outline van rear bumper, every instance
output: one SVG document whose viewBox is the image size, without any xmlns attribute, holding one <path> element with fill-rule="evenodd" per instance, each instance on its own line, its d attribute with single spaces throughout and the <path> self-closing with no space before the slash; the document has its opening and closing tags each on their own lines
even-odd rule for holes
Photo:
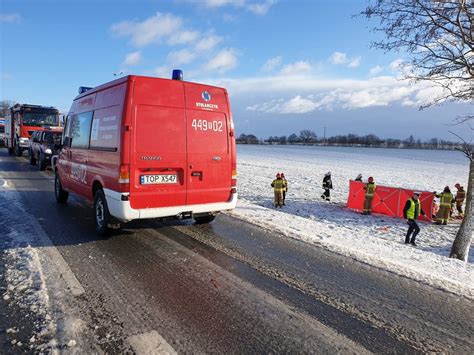
<svg viewBox="0 0 474 355">
<path fill-rule="evenodd" d="M 232 194 L 232 198 L 228 202 L 188 205 L 141 209 L 133 209 L 130 205 L 130 201 L 123 201 L 121 196 L 128 196 L 128 193 L 121 193 L 108 189 L 104 189 L 104 193 L 106 198 L 109 211 L 110 214 L 121 221 L 128 221 L 136 219 L 143 219 L 176 216 L 184 212 L 191 212 L 195 214 L 211 212 L 216 212 L 233 209 L 236 207 L 237 199 L 237 193 Z"/>
</svg>

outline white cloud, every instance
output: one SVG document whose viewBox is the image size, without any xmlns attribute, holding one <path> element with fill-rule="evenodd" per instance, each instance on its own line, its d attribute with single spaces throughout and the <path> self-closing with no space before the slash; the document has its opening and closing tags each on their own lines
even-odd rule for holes
<svg viewBox="0 0 474 355">
<path fill-rule="evenodd" d="M 346 53 L 335 51 L 329 58 L 329 62 L 335 65 L 344 65 L 350 68 L 354 68 L 359 67 L 362 58 L 360 56 L 358 57 L 349 58 Z"/>
<path fill-rule="evenodd" d="M 137 52 L 134 52 L 127 54 L 124 61 L 124 65 L 128 66 L 135 65 L 139 64 L 139 63 L 141 60 L 141 52 L 139 51 L 135 51 Z"/>
<path fill-rule="evenodd" d="M 191 62 L 196 56 L 195 53 L 194 53 L 187 49 L 182 49 L 182 50 L 170 52 L 168 55 L 168 61 L 174 65 L 186 64 Z"/>
<path fill-rule="evenodd" d="M 350 60 L 347 66 L 350 68 L 354 68 L 359 67 L 361 61 L 361 57 L 360 56 L 355 58 L 354 58 Z"/>
<path fill-rule="evenodd" d="M 275 0 L 267 0 L 261 3 L 247 4 L 247 9 L 255 14 L 260 15 L 266 15 L 269 10 L 277 1 Z"/>
<path fill-rule="evenodd" d="M 171 35 L 168 41 L 168 44 L 173 45 L 186 44 L 190 43 L 194 41 L 199 37 L 199 33 L 195 31 L 181 31 Z"/>
<path fill-rule="evenodd" d="M 234 50 L 232 49 L 223 49 L 213 58 L 205 65 L 205 70 L 209 71 L 213 71 L 223 73 L 231 69 L 235 68 L 238 64 L 238 60 Z"/>
<path fill-rule="evenodd" d="M 369 71 L 369 75 L 371 76 L 375 76 L 382 72 L 383 70 L 383 69 L 380 65 L 376 65 L 378 66 L 372 67 Z"/>
<path fill-rule="evenodd" d="M 172 68 L 167 66 L 159 66 L 152 70 L 152 74 L 158 77 L 167 78 L 169 78 L 172 72 Z"/>
<path fill-rule="evenodd" d="M 15 13 L 11 14 L 0 14 L 0 23 L 16 23 L 20 22 L 21 18 L 22 17 L 18 14 Z"/>
<path fill-rule="evenodd" d="M 7 73 L 2 73 L 1 77 L 3 81 L 4 80 L 10 80 L 12 78 L 11 74 Z"/>
<path fill-rule="evenodd" d="M 273 76 L 235 80 L 228 79 L 215 82 L 216 85 L 226 87 L 235 97 L 239 96 L 254 97 L 270 96 L 277 97 L 277 99 L 250 104 L 246 110 L 259 112 L 284 114 L 288 113 L 299 114 L 323 110 L 331 111 L 335 109 L 354 110 L 372 107 L 388 106 L 397 104 L 407 106 L 418 107 L 431 101 L 434 97 L 438 97 L 442 92 L 440 88 L 431 86 L 427 83 L 412 84 L 407 81 L 400 81 L 396 76 L 380 76 L 364 80 L 346 79 L 334 79 L 320 78 L 310 74 L 302 76 Z"/>
<path fill-rule="evenodd" d="M 274 70 L 281 65 L 282 61 L 282 57 L 280 56 L 275 57 L 271 58 L 265 62 L 261 69 L 264 72 L 270 72 Z"/>
<path fill-rule="evenodd" d="M 213 8 L 218 8 L 226 6 L 232 6 L 238 8 L 242 8 L 253 13 L 257 15 L 266 15 L 271 7 L 277 3 L 277 0 L 252 1 L 244 0 L 204 0 L 203 2 L 206 7 Z M 203 1 L 191 0 L 191 2 L 201 4 Z"/>
<path fill-rule="evenodd" d="M 175 37 L 180 30 L 183 22 L 181 18 L 170 14 L 165 14 L 158 12 L 155 15 L 143 21 L 125 21 L 112 25 L 111 30 L 117 35 L 123 37 L 130 37 L 132 44 L 138 47 L 143 47 L 152 43 L 157 43 L 168 37 Z"/>
<path fill-rule="evenodd" d="M 396 72 L 400 72 L 402 68 L 402 64 L 404 63 L 403 59 L 397 59 L 393 61 L 389 64 L 389 68 L 393 71 Z"/>
<path fill-rule="evenodd" d="M 222 41 L 222 37 L 221 37 L 214 35 L 210 35 L 199 40 L 194 48 L 198 51 L 208 51 L 212 50 Z"/>
<path fill-rule="evenodd" d="M 299 75 L 310 72 L 312 68 L 310 63 L 306 61 L 299 61 L 294 63 L 284 66 L 286 67 L 283 67 L 280 73 L 282 75 L 291 76 L 295 75 Z"/>
<path fill-rule="evenodd" d="M 335 65 L 341 64 L 345 64 L 347 61 L 347 56 L 345 53 L 339 52 L 334 52 L 330 57 L 329 59 L 332 64 L 337 64 Z"/>
</svg>

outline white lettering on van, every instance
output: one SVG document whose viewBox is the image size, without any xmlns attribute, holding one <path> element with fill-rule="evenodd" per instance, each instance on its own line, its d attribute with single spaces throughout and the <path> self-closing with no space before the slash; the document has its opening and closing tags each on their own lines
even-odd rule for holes
<svg viewBox="0 0 474 355">
<path fill-rule="evenodd" d="M 71 163 L 71 175 L 70 173 L 71 179 L 72 179 L 80 182 L 86 184 L 86 182 L 87 166 L 83 164 L 73 163 Z"/>
<path fill-rule="evenodd" d="M 219 121 L 210 121 L 198 119 L 193 119 L 192 124 L 191 126 L 196 130 L 205 131 L 223 132 L 223 122 Z"/>
<path fill-rule="evenodd" d="M 109 122 L 114 121 L 116 120 L 116 116 L 112 116 L 108 117 L 105 117 L 101 119 L 104 122 Z"/>
<path fill-rule="evenodd" d="M 101 122 L 97 119 L 94 119 L 92 124 L 91 135 L 91 140 L 98 140 L 99 122 Z"/>
<path fill-rule="evenodd" d="M 200 102 L 196 102 L 196 107 L 197 107 L 208 110 L 212 110 L 217 109 L 219 108 L 217 104 L 204 103 Z"/>
<path fill-rule="evenodd" d="M 103 126 L 98 129 L 101 131 L 108 131 L 117 130 L 117 126 Z"/>
</svg>

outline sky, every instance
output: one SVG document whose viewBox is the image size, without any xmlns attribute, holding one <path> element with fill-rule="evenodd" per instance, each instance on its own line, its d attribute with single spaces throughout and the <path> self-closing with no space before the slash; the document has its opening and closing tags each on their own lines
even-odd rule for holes
<svg viewBox="0 0 474 355">
<path fill-rule="evenodd" d="M 289 135 L 308 128 L 321 137 L 326 126 L 326 136 L 352 133 L 363 135 L 372 133 L 384 138 L 406 138 L 411 135 L 423 139 L 435 137 L 453 140 L 450 129 L 463 134 L 463 128 L 449 126 L 457 116 L 472 112 L 472 105 L 451 103 L 420 111 L 418 107 L 430 100 L 437 91 L 426 85 L 414 84 L 401 80 L 400 65 L 406 58 L 404 53 L 386 53 L 370 48 L 370 42 L 381 37 L 369 30 L 375 24 L 355 15 L 368 4 L 365 0 L 97 0 L 2 0 L 0 6 L 0 76 L 0 99 L 59 107 L 66 114 L 80 86 L 96 86 L 124 75 L 134 74 L 170 78 L 172 69 L 183 69 L 185 80 L 221 86 L 228 88 L 237 133 L 254 134 L 263 138 L 273 135 Z"/>
</svg>

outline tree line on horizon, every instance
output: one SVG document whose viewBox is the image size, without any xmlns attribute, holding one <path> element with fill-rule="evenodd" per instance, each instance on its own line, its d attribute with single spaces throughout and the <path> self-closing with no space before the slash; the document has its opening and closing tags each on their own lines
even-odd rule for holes
<svg viewBox="0 0 474 355">
<path fill-rule="evenodd" d="M 385 139 L 380 138 L 374 134 L 370 134 L 361 136 L 355 134 L 339 135 L 324 138 L 318 137 L 314 131 L 308 130 L 301 130 L 298 135 L 294 133 L 288 136 L 272 136 L 262 139 L 252 134 L 240 134 L 235 142 L 242 144 L 256 144 L 295 145 L 317 145 L 340 146 L 380 147 L 383 148 L 405 148 L 428 149 L 442 149 L 453 150 L 460 147 L 460 144 L 446 140 L 436 138 L 432 138 L 424 141 L 411 135 L 405 139 L 395 139 L 391 138 Z"/>
</svg>

